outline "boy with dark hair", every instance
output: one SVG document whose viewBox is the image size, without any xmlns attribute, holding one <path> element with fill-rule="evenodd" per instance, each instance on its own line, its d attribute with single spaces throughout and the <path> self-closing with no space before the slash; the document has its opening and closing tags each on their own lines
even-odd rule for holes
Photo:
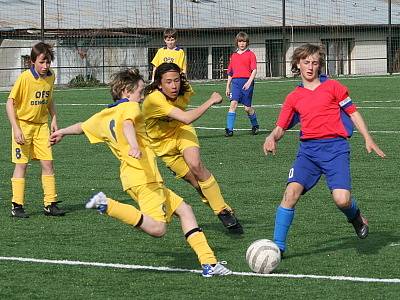
<svg viewBox="0 0 400 300">
<path fill-rule="evenodd" d="M 22 218 L 28 217 L 24 209 L 25 176 L 29 160 L 34 159 L 40 160 L 42 171 L 41 179 L 44 195 L 44 214 L 48 216 L 62 216 L 66 213 L 58 207 L 54 173 L 52 152 L 48 142 L 49 138 L 48 115 L 52 118 L 50 128 L 51 132 L 57 131 L 57 122 L 55 104 L 53 98 L 53 88 L 55 79 L 54 72 L 50 69 L 50 65 L 54 57 L 53 48 L 48 44 L 40 42 L 33 46 L 30 57 L 32 65 L 30 69 L 25 71 L 19 76 L 12 89 L 9 95 L 6 106 L 7 115 L 12 128 L 12 161 L 15 165 L 13 176 L 11 180 L 12 184 L 12 208 L 11 213 L 13 217 Z"/>
<path fill-rule="evenodd" d="M 203 164 L 200 154 L 200 147 L 196 132 L 191 123 L 201 117 L 212 105 L 220 103 L 222 99 L 221 95 L 215 92 L 201 105 L 195 109 L 185 110 L 194 92 L 176 64 L 170 63 L 164 63 L 157 68 L 154 82 L 146 88 L 143 112 L 146 124 L 146 132 L 150 139 L 152 148 L 155 152 L 173 172 L 177 178 L 182 178 L 192 185 L 202 197 L 204 202 L 209 204 L 214 213 L 231 233 L 243 234 L 243 229 L 230 206 L 224 200 L 217 181 L 213 175 Z"/>
</svg>

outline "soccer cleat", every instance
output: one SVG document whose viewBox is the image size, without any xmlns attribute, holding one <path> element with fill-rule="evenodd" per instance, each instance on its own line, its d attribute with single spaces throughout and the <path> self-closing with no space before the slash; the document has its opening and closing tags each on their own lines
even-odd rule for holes
<svg viewBox="0 0 400 300">
<path fill-rule="evenodd" d="M 59 201 L 57 202 L 52 202 L 51 204 L 44 207 L 44 214 L 47 216 L 63 216 L 65 215 L 65 211 L 61 209 L 57 206 L 57 203 L 59 203 Z"/>
<path fill-rule="evenodd" d="M 207 278 L 212 277 L 216 275 L 218 276 L 222 276 L 231 275 L 232 273 L 233 272 L 223 265 L 227 263 L 224 261 L 223 262 L 219 262 L 216 264 L 215 265 L 207 264 L 202 265 L 203 270 L 202 272 L 202 276 Z"/>
<path fill-rule="evenodd" d="M 85 206 L 88 209 L 96 209 L 102 214 L 103 214 L 107 211 L 108 201 L 107 197 L 106 196 L 103 192 L 99 192 L 89 199 Z"/>
<path fill-rule="evenodd" d="M 365 239 L 368 235 L 369 232 L 368 221 L 360 212 L 360 210 L 357 210 L 356 217 L 355 215 L 354 219 L 348 221 L 353 225 L 353 226 L 358 237 L 362 239 Z"/>
<path fill-rule="evenodd" d="M 227 209 L 223 209 L 218 215 L 218 217 L 222 223 L 223 223 L 224 227 L 228 229 L 230 233 L 239 234 L 243 234 L 243 229 L 241 225 L 236 217 L 233 212 Z"/>
<path fill-rule="evenodd" d="M 28 218 L 30 217 L 26 214 L 24 209 L 22 205 L 12 202 L 12 208 L 11 213 L 12 217 L 21 218 Z"/>
<path fill-rule="evenodd" d="M 233 135 L 233 130 L 227 129 L 229 128 L 225 128 L 225 137 L 232 137 Z"/>
<path fill-rule="evenodd" d="M 259 125 L 255 125 L 257 126 L 253 126 L 251 130 L 253 136 L 254 135 L 258 135 L 259 131 Z"/>
</svg>

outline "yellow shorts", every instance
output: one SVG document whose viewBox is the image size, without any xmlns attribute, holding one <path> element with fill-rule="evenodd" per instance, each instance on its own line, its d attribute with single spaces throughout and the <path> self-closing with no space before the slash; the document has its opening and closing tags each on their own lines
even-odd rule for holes
<svg viewBox="0 0 400 300">
<path fill-rule="evenodd" d="M 184 200 L 172 191 L 167 188 L 161 183 L 149 183 L 149 184 L 137 186 L 131 188 L 126 191 L 138 204 L 141 212 L 153 218 L 154 220 L 164 222 L 170 222 L 173 214 L 175 211 Z"/>
<path fill-rule="evenodd" d="M 28 163 L 30 159 L 45 160 L 53 160 L 52 151 L 49 142 L 49 129 L 47 123 L 39 124 L 21 120 L 17 120 L 18 124 L 23 132 L 25 140 L 25 144 L 21 145 L 17 144 L 14 139 L 14 133 L 12 133 L 12 163 Z"/>
<path fill-rule="evenodd" d="M 159 155 L 168 168 L 174 173 L 177 178 L 182 178 L 189 172 L 189 168 L 183 157 L 183 151 L 188 148 L 193 147 L 199 148 L 199 142 L 194 128 L 190 125 L 183 125 L 176 131 L 175 135 L 169 138 L 164 139 L 155 146 L 154 150 L 158 157 Z"/>
</svg>

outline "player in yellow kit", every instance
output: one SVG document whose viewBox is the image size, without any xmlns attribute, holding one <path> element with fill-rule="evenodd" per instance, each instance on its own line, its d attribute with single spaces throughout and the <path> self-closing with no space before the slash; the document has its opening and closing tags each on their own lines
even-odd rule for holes
<svg viewBox="0 0 400 300">
<path fill-rule="evenodd" d="M 156 70 L 162 63 L 173 63 L 177 64 L 180 68 L 182 73 L 186 74 L 187 65 L 186 61 L 186 57 L 183 49 L 176 45 L 177 41 L 177 31 L 171 28 L 167 28 L 169 29 L 164 30 L 164 37 L 165 47 L 159 48 L 156 54 L 151 63 L 153 65 L 152 80 L 153 82 Z"/>
<path fill-rule="evenodd" d="M 181 73 L 178 65 L 171 63 L 164 63 L 157 68 L 154 82 L 146 88 L 143 112 L 146 124 L 146 131 L 151 141 L 151 146 L 155 152 L 175 174 L 177 178 L 183 178 L 193 186 L 200 194 L 205 202 L 207 202 L 226 228 L 232 233 L 243 233 L 243 229 L 233 212 L 222 196 L 218 183 L 210 171 L 203 165 L 200 155 L 200 146 L 195 130 L 191 123 L 201 117 L 209 107 L 222 101 L 222 97 L 217 93 L 213 93 L 210 98 L 197 108 L 186 111 L 187 106 L 193 93 L 192 88 Z"/>
<path fill-rule="evenodd" d="M 54 173 L 52 152 L 49 146 L 49 136 L 48 117 L 50 114 L 51 120 L 50 131 L 57 131 L 57 123 L 55 105 L 53 98 L 53 89 L 55 78 L 54 73 L 50 68 L 50 64 L 54 58 L 54 54 L 51 46 L 45 43 L 41 42 L 33 46 L 30 57 L 32 64 L 31 68 L 23 72 L 16 81 L 9 95 L 6 106 L 7 113 L 12 129 L 12 161 L 15 165 L 13 176 L 11 180 L 12 184 L 12 208 L 11 213 L 13 217 L 24 218 L 28 217 L 24 209 L 25 197 L 25 176 L 29 160 L 34 159 L 40 160 L 42 169 L 42 184 L 44 195 L 44 214 L 51 216 L 62 216 L 66 213 L 58 207 Z"/>
<path fill-rule="evenodd" d="M 120 177 L 123 188 L 137 203 L 140 209 L 130 205 L 124 204 L 107 197 L 101 192 L 93 196 L 86 204 L 86 208 L 96 208 L 100 211 L 125 223 L 134 226 L 155 237 L 162 237 L 166 232 L 166 222 L 169 222 L 173 214 L 179 217 L 182 229 L 187 241 L 197 255 L 203 270 L 202 276 L 209 277 L 216 275 L 229 275 L 231 271 L 218 262 L 194 216 L 192 208 L 180 197 L 164 186 L 156 164 L 156 158 L 149 145 L 139 104 L 142 98 L 144 86 L 143 78 L 137 70 L 125 70 L 115 74 L 111 83 L 111 93 L 115 102 L 85 121 L 59 130 L 53 133 L 50 140 L 52 144 L 58 143 L 65 135 L 78 134 L 84 133 L 91 143 L 98 143 L 105 142 L 120 162 Z"/>
</svg>

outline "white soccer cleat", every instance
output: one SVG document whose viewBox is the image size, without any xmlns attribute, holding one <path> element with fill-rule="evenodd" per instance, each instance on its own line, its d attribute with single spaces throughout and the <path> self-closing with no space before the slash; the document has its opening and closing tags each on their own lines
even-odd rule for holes
<svg viewBox="0 0 400 300">
<path fill-rule="evenodd" d="M 203 277 L 212 277 L 216 275 L 218 276 L 222 276 L 231 275 L 232 273 L 233 272 L 224 266 L 226 263 L 224 260 L 223 262 L 219 262 L 213 266 L 213 265 L 208 264 L 202 265 L 203 269 L 202 274 Z"/>
<path fill-rule="evenodd" d="M 103 192 L 99 192 L 89 199 L 85 206 L 88 209 L 99 209 L 97 210 L 101 213 L 105 213 L 107 209 L 108 201 L 107 197 L 106 196 Z"/>
</svg>

